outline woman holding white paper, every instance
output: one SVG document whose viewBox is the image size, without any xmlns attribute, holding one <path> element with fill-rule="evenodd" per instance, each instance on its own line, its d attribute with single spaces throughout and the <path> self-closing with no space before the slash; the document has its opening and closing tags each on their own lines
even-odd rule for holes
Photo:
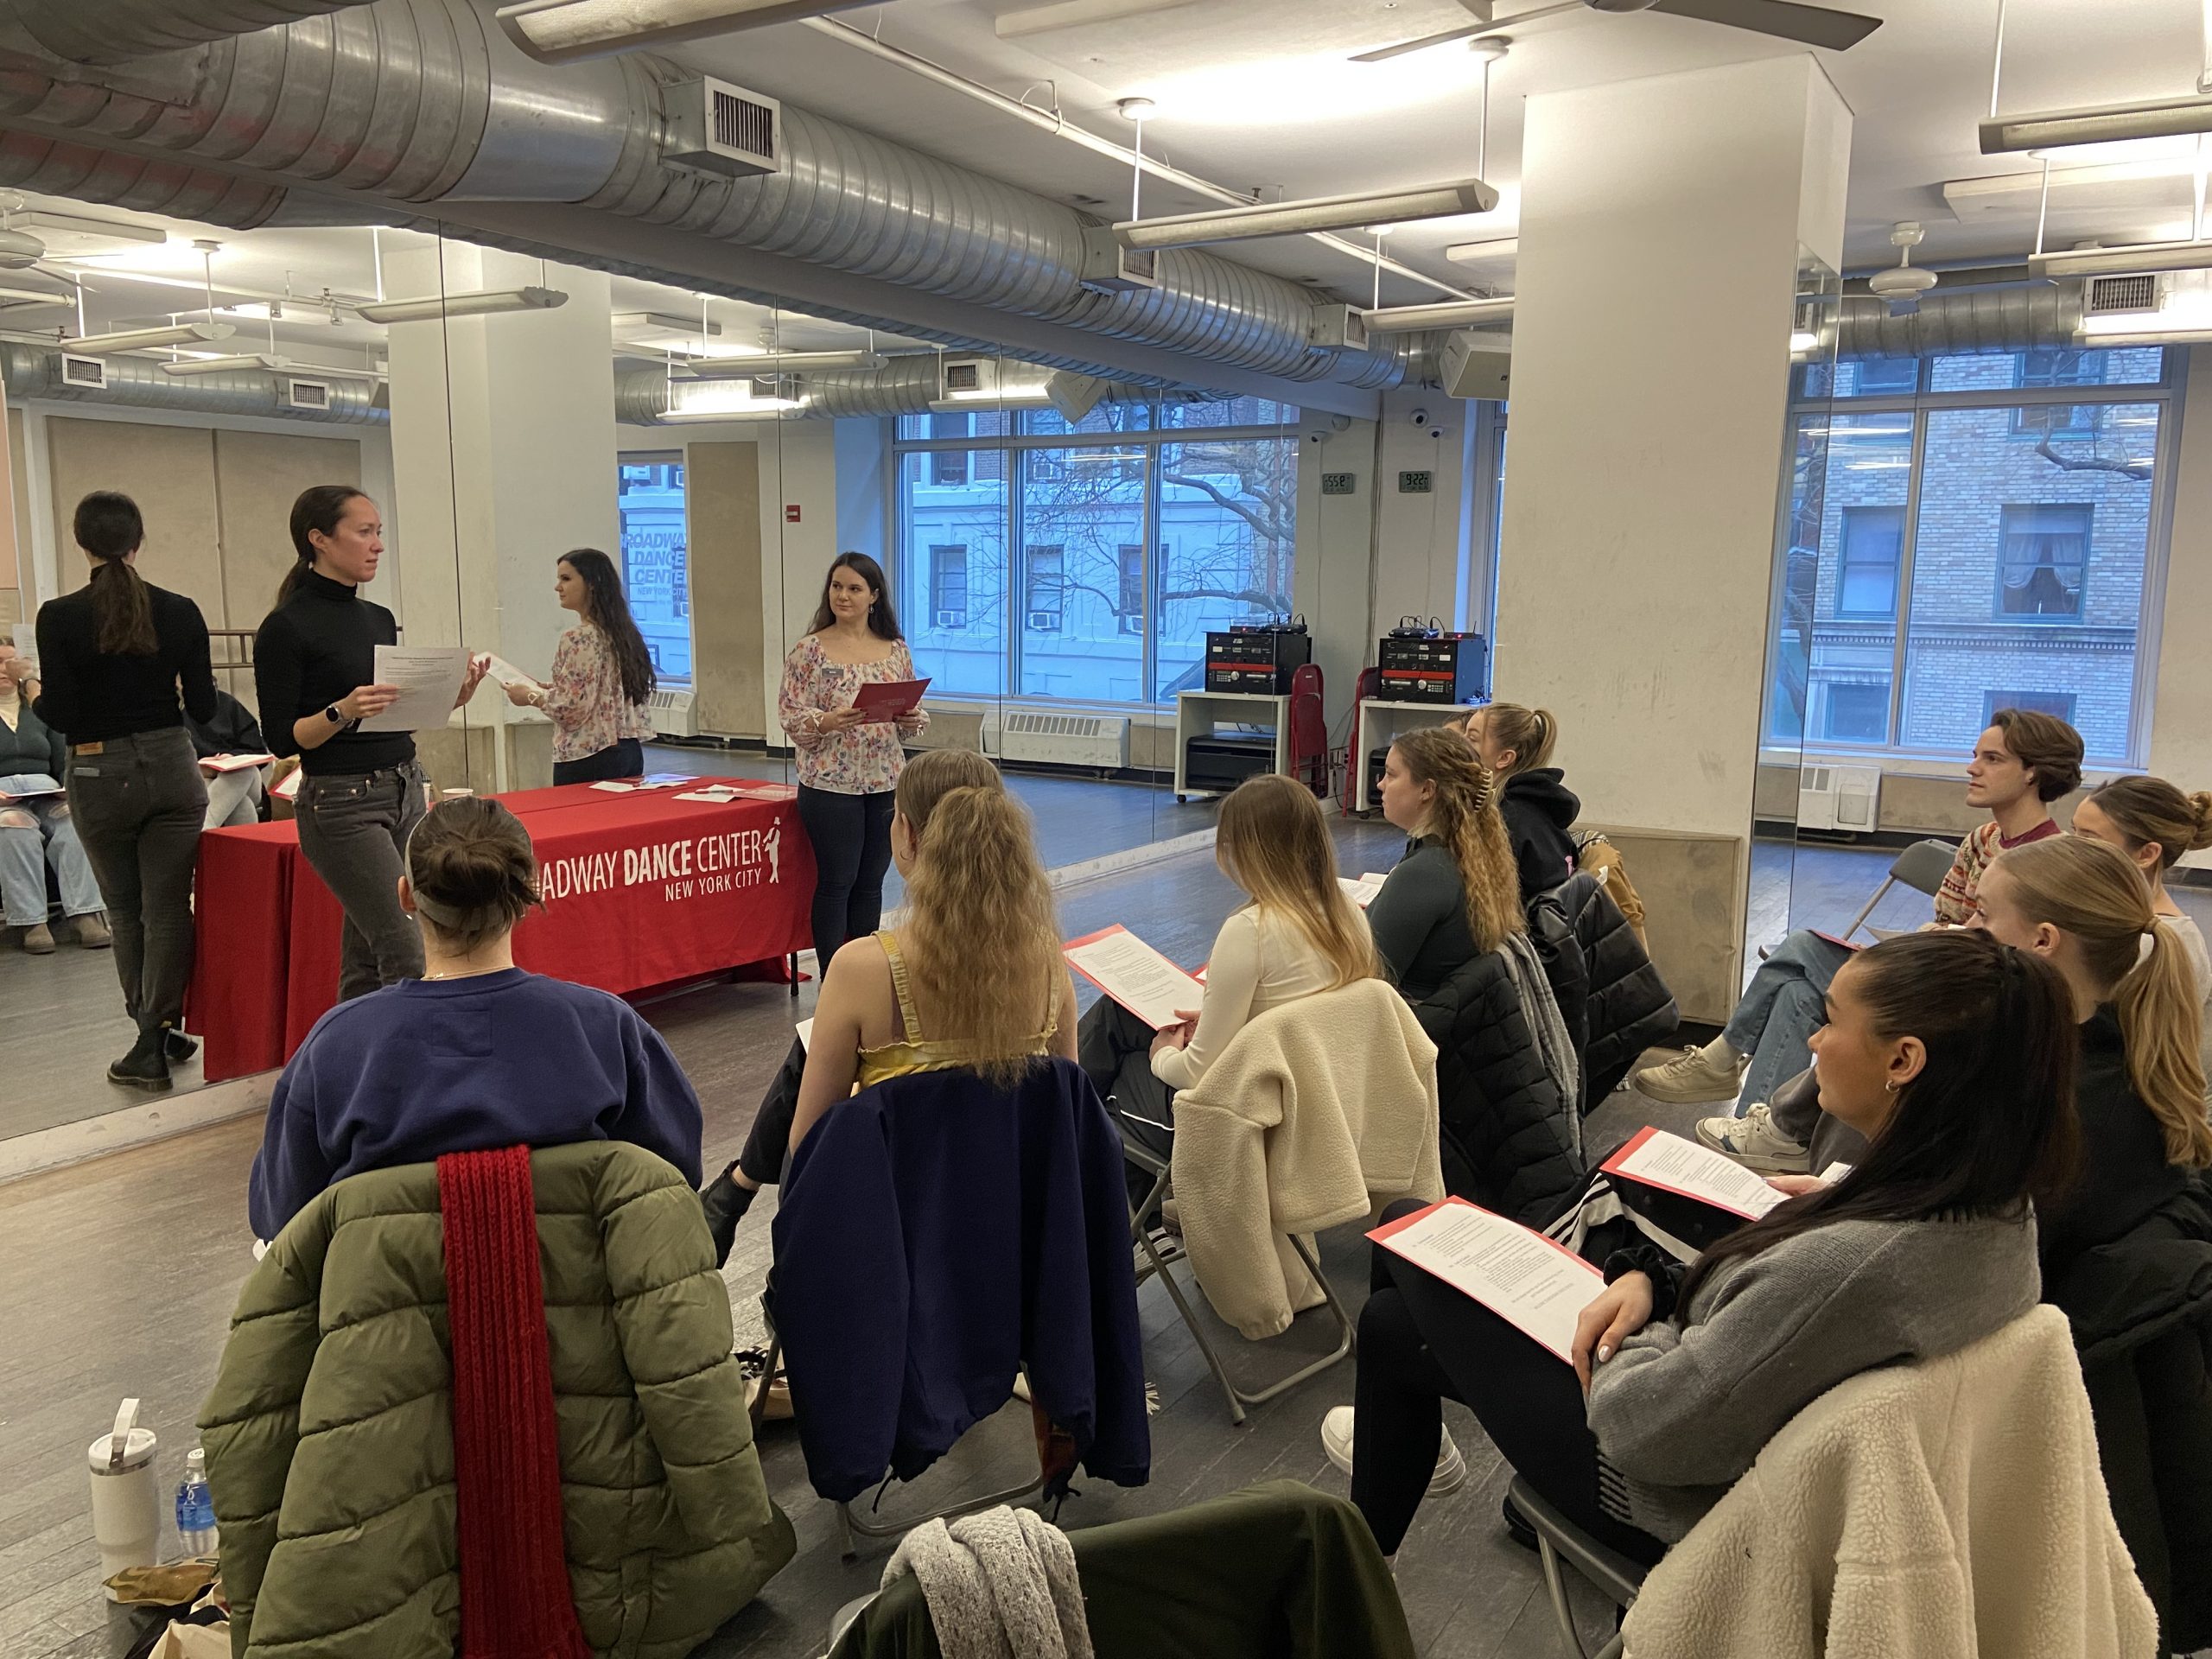
<svg viewBox="0 0 2212 1659">
<path fill-rule="evenodd" d="M 578 549 L 556 561 L 556 595 L 563 608 L 578 615 L 578 626 L 564 633 L 556 645 L 550 685 L 523 679 L 504 684 L 507 699 L 518 706 L 537 708 L 556 727 L 553 776 L 556 785 L 640 777 L 644 771 L 642 742 L 654 734 L 647 704 L 656 684 L 651 654 L 629 611 L 618 574 L 609 556 L 595 549 Z"/>
<path fill-rule="evenodd" d="M 1126 1136 L 1165 1158 L 1172 1154 L 1174 1093 L 1195 1086 L 1249 1020 L 1270 1009 L 1375 976 L 1381 969 L 1365 918 L 1341 887 L 1327 824 L 1311 791 L 1288 777 L 1268 774 L 1248 779 L 1224 800 L 1217 833 L 1217 864 L 1248 899 L 1220 926 L 1208 962 L 1203 1007 L 1157 1033 L 1118 1002 L 1102 997 L 1079 1025 L 1077 1058 L 1100 1094 L 1113 1106 Z M 1141 1173 L 1131 1173 L 1132 1192 L 1141 1192 Z"/>
<path fill-rule="evenodd" d="M 397 625 L 391 611 L 360 596 L 359 589 L 375 577 L 384 550 L 380 513 L 368 495 L 348 485 L 313 486 L 296 500 L 289 523 L 296 558 L 255 639 L 254 667 L 261 724 L 275 754 L 300 756 L 303 779 L 295 804 L 302 851 L 346 912 L 338 998 L 346 1001 L 424 971 L 421 935 L 397 897 L 405 842 L 426 810 L 429 785 L 410 731 L 368 731 L 363 726 L 397 702 L 399 690 L 376 681 L 377 649 L 397 644 Z M 454 707 L 469 700 L 488 666 L 488 658 L 472 658 Z"/>
<path fill-rule="evenodd" d="M 929 717 L 918 705 L 893 721 L 873 720 L 857 702 L 864 686 L 913 683 L 916 673 L 880 566 L 865 553 L 844 552 L 833 562 L 810 630 L 787 656 L 779 696 L 779 717 L 797 755 L 799 815 L 815 854 L 817 878 L 811 909 L 812 941 L 823 969 L 847 941 L 873 934 L 881 918 L 883 880 L 890 863 L 893 794 L 905 763 L 904 739 L 920 736 Z"/>
<path fill-rule="evenodd" d="M 1506 1460 L 1549 1502 L 1608 1547 L 1652 1562 L 1747 1471 L 1772 1435 L 1820 1395 L 1864 1370 L 1954 1353 L 2032 1309 L 2039 1296 L 2033 1200 L 2065 1192 L 2076 1166 L 2078 1132 L 2070 1099 L 2076 1039 L 2067 982 L 2048 963 L 1975 932 L 1911 934 L 1869 948 L 1845 964 L 1827 993 L 1827 1022 L 1814 1038 L 1823 1107 L 1869 1136 L 1866 1156 L 1836 1184 L 1792 1198 L 1715 1244 L 1687 1270 L 1656 1246 L 1616 1254 L 1604 1265 L 1607 1287 L 1581 1311 L 1566 1360 L 1471 1297 L 1380 1245 L 1358 1334 L 1357 1408 L 1331 1411 L 1322 1437 L 1386 1554 L 1396 1551 L 1430 1483 L 1458 1453 L 1439 1459 L 1441 1398 L 1468 1403 Z"/>
</svg>

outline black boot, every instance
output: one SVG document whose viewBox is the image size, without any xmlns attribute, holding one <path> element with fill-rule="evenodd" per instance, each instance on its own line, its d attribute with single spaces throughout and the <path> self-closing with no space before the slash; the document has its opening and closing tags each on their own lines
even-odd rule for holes
<svg viewBox="0 0 2212 1659">
<path fill-rule="evenodd" d="M 175 1029 L 164 1031 L 164 1055 L 170 1063 L 180 1063 L 190 1059 L 198 1051 L 199 1046 L 196 1040 Z"/>
<path fill-rule="evenodd" d="M 164 1033 L 157 1027 L 142 1031 L 129 1053 L 109 1066 L 107 1075 L 111 1082 L 155 1092 L 166 1091 L 173 1086 L 164 1051 Z"/>
<path fill-rule="evenodd" d="M 725 1265 L 734 1245 L 735 1230 L 757 1194 L 757 1189 L 743 1185 L 734 1178 L 734 1165 L 720 1174 L 699 1196 L 715 1245 L 717 1268 Z"/>
</svg>

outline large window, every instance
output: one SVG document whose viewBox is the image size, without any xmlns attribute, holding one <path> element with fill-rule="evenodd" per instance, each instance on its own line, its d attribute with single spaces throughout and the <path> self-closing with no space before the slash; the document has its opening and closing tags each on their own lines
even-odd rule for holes
<svg viewBox="0 0 2212 1659">
<path fill-rule="evenodd" d="M 1802 372 L 1792 415 L 1793 486 L 1780 540 L 1767 730 L 1773 741 L 1917 753 L 1965 752 L 1994 707 L 2020 706 L 2062 713 L 2082 730 L 2089 756 L 2107 764 L 2137 764 L 2146 676 L 2136 659 L 2152 568 L 2163 553 L 2162 445 L 2171 441 L 2166 358 L 2156 347 L 1938 357 L 1919 362 L 1911 377 L 1852 362 Z"/>
<path fill-rule="evenodd" d="M 893 442 L 899 481 L 897 582 L 918 669 L 949 694 L 999 694 L 1115 702 L 1162 702 L 1202 682 L 1205 632 L 1236 622 L 1292 612 L 1297 459 L 1296 410 L 1255 398 L 1210 403 L 1103 404 L 1073 423 L 1052 410 L 902 416 Z"/>
<path fill-rule="evenodd" d="M 624 584 L 629 606 L 652 656 L 658 681 L 671 684 L 689 683 L 692 671 L 683 465 L 680 455 L 626 456 L 619 467 L 618 505 Z"/>
</svg>

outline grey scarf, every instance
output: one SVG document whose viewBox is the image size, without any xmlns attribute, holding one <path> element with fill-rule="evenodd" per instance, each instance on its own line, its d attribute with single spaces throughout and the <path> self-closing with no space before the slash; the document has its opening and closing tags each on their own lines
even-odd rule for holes
<svg viewBox="0 0 2212 1659">
<path fill-rule="evenodd" d="M 933 1520 L 906 1534 L 884 1570 L 883 1586 L 910 1572 L 919 1581 L 944 1659 L 1092 1659 L 1093 1653 L 1074 1555 L 1065 1535 L 1031 1510 L 1002 1506 L 952 1521 Z"/>
</svg>

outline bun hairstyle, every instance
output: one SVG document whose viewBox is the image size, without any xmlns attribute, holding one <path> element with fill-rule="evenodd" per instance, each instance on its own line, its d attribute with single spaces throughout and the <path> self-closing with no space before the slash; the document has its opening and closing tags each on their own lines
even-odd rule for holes
<svg viewBox="0 0 2212 1659">
<path fill-rule="evenodd" d="M 365 499 L 366 492 L 349 485 L 325 485 L 308 487 L 297 497 L 289 514 L 289 529 L 296 553 L 296 563 L 283 577 L 275 603 L 281 607 L 292 595 L 306 574 L 312 570 L 317 554 L 309 533 L 314 532 L 327 537 L 334 535 L 353 500 Z"/>
<path fill-rule="evenodd" d="M 1495 950 L 1509 937 L 1526 931 L 1526 917 L 1521 903 L 1518 870 L 1497 803 L 1499 779 L 1482 765 L 1460 730 L 1440 725 L 1399 736 L 1393 747 L 1414 780 L 1436 787 L 1426 832 L 1439 840 L 1451 854 L 1463 885 L 1470 926 L 1478 953 Z"/>
<path fill-rule="evenodd" d="M 875 595 L 867 619 L 869 632 L 883 639 L 895 641 L 904 639 L 892 600 L 887 577 L 880 563 L 871 556 L 857 551 L 842 552 L 826 572 L 823 593 L 807 632 L 817 633 L 833 626 L 836 620 L 830 604 L 830 582 L 840 569 L 849 570 L 867 582 Z"/>
<path fill-rule="evenodd" d="M 2041 711 L 2000 708 L 1992 715 L 1990 724 L 2003 731 L 2010 753 L 2033 772 L 2036 794 L 2045 804 L 2061 798 L 2080 785 L 2085 746 L 2078 731 L 2065 721 Z"/>
<path fill-rule="evenodd" d="M 538 901 L 536 861 L 531 840 L 518 818 L 500 803 L 473 796 L 444 800 L 429 812 L 410 836 L 406 850 L 406 869 L 417 912 L 445 946 L 467 954 L 508 933 Z"/>
<path fill-rule="evenodd" d="M 2063 1198 L 2075 1177 L 2080 1134 L 2074 1103 L 2078 1036 L 2070 988 L 2056 966 L 1975 929 L 1902 935 L 1866 948 L 1840 970 L 1877 1037 L 1885 1042 L 1917 1036 L 1927 1054 L 1920 1072 L 1896 1092 L 1893 1114 L 1853 1170 L 1837 1184 L 1788 1201 L 1718 1243 L 1694 1262 L 1677 1298 L 1682 1307 L 1719 1262 L 1753 1255 L 1819 1225 L 1853 1219 L 1894 1221 L 2018 1216 L 2027 1202 Z"/>
<path fill-rule="evenodd" d="M 1548 765 L 1558 737 L 1557 719 L 1548 710 L 1508 702 L 1493 702 L 1484 710 L 1478 710 L 1485 721 L 1484 730 L 1494 747 L 1515 752 L 1511 764 L 1501 769 L 1504 779 Z"/>
<path fill-rule="evenodd" d="M 2131 853 L 2155 842 L 2160 849 L 2160 871 L 2170 868 L 2184 853 L 2212 847 L 2212 794 L 2202 791 L 2189 795 L 2164 779 L 2143 774 L 2114 779 L 2091 793 L 2090 798 L 2128 842 Z"/>
<path fill-rule="evenodd" d="M 918 844 L 939 803 L 954 789 L 981 788 L 1003 792 L 1003 779 L 997 767 L 979 752 L 967 749 L 948 748 L 925 751 L 908 762 L 899 774 L 894 795 L 894 811 L 906 819 Z"/>
<path fill-rule="evenodd" d="M 2157 921 L 2149 886 L 2133 861 L 2114 847 L 2082 836 L 2056 836 L 2000 853 L 1989 868 L 2004 872 L 2013 906 L 2031 922 L 2051 925 L 2074 940 L 2090 974 L 2108 990 L 2120 1023 L 2131 1086 L 2163 1128 L 2168 1163 L 2190 1170 L 2212 1166 L 2212 1121 L 2206 1116 L 2204 1074 L 2200 1056 L 2201 1006 L 2193 966 L 2172 931 Z"/>
<path fill-rule="evenodd" d="M 105 654 L 151 656 L 160 650 L 147 583 L 126 561 L 143 543 L 143 515 L 131 498 L 119 493 L 101 491 L 85 495 L 75 510 L 72 531 L 78 545 L 96 561 L 90 581 L 98 651 Z"/>
</svg>

